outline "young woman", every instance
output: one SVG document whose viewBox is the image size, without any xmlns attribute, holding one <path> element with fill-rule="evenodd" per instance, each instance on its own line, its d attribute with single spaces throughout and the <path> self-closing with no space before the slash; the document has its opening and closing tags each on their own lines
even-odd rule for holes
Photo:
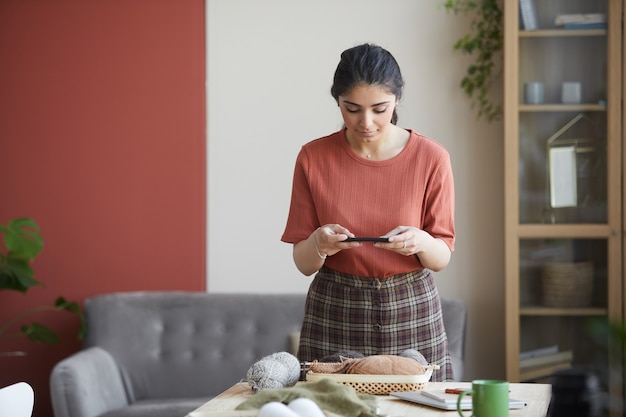
<svg viewBox="0 0 626 417">
<path fill-rule="evenodd" d="M 311 141 L 303 146 L 296 160 L 290 210 L 282 241 L 293 243 L 293 258 L 298 269 L 305 275 L 316 274 L 308 293 L 299 349 L 300 360 L 309 361 L 347 350 L 358 351 L 365 355 L 384 354 L 397 355 L 407 349 L 416 349 L 432 364 L 442 367 L 433 374 L 433 381 L 449 380 L 453 378 L 438 292 L 431 271 L 439 271 L 448 265 L 454 246 L 454 186 L 449 154 L 440 144 L 414 131 L 398 127 L 396 109 L 404 84 L 399 66 L 391 54 L 380 46 L 363 44 L 344 51 L 335 73 L 331 93 L 340 109 L 345 128 L 328 136 Z M 387 241 L 345 241 L 356 237 L 381 237 Z"/>
</svg>

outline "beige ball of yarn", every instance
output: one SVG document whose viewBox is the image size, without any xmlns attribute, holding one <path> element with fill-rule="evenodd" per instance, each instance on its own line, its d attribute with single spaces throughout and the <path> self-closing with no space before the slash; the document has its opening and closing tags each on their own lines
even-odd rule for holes
<svg viewBox="0 0 626 417">
<path fill-rule="evenodd" d="M 300 379 L 300 364 L 297 358 L 287 352 L 280 352 L 266 356 L 252 365 L 247 372 L 247 380 L 253 390 L 258 391 L 266 389 L 277 389 L 292 386 Z"/>
</svg>

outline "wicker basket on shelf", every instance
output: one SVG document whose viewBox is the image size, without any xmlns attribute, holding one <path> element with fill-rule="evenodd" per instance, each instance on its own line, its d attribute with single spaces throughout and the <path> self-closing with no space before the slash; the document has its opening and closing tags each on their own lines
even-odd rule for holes
<svg viewBox="0 0 626 417">
<path fill-rule="evenodd" d="M 593 262 L 576 262 L 572 263 L 560 262 L 551 262 L 542 266 L 542 304 L 549 307 L 587 307 L 591 305 L 593 288 Z"/>
<path fill-rule="evenodd" d="M 306 379 L 309 382 L 314 382 L 326 378 L 345 385 L 351 386 L 357 393 L 377 395 L 387 395 L 391 392 L 397 392 L 418 391 L 423 389 L 432 376 L 434 366 L 428 366 L 426 372 L 420 375 L 380 375 L 358 374 L 336 374 L 307 372 Z"/>
</svg>

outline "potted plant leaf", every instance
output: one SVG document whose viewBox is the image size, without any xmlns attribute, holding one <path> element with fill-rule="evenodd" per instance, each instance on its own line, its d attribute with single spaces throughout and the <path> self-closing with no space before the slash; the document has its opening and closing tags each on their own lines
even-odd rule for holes
<svg viewBox="0 0 626 417">
<path fill-rule="evenodd" d="M 3 237 L 4 245 L 0 245 L 0 290 L 18 291 L 26 294 L 30 288 L 45 285 L 35 278 L 31 263 L 43 248 L 43 241 L 38 224 L 30 218 L 17 218 L 10 221 L 5 225 L 0 224 L 0 233 Z M 60 339 L 56 332 L 47 326 L 34 321 L 28 324 L 22 324 L 19 329 L 15 329 L 19 323 L 23 323 L 25 319 L 44 311 L 67 311 L 77 315 L 80 320 L 80 328 L 78 336 L 81 340 L 85 331 L 85 321 L 81 310 L 77 303 L 68 301 L 62 297 L 58 297 L 52 305 L 41 305 L 26 310 L 11 318 L 6 323 L 0 323 L 0 340 L 16 337 L 25 337 L 33 342 L 46 343 L 59 343 Z M 25 352 L 0 352 L 0 356 L 23 356 Z"/>
<path fill-rule="evenodd" d="M 489 92 L 490 88 L 500 74 L 502 60 L 503 38 L 503 17 L 502 8 L 500 4 L 502 0 L 445 0 L 443 6 L 446 11 L 471 17 L 470 32 L 457 40 L 453 46 L 454 50 L 471 56 L 473 60 L 461 81 L 461 87 L 471 101 L 471 107 L 476 110 L 478 120 L 483 117 L 489 122 L 499 120 L 502 115 L 502 107 L 500 103 L 491 99 Z"/>
</svg>

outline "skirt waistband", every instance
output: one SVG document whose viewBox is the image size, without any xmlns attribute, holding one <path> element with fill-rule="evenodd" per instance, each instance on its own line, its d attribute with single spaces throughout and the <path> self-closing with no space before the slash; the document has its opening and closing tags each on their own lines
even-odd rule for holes
<svg viewBox="0 0 626 417">
<path fill-rule="evenodd" d="M 343 273 L 324 266 L 317 273 L 318 278 L 335 282 L 351 287 L 364 288 L 387 289 L 414 282 L 415 281 L 425 279 L 430 276 L 430 271 L 426 269 L 417 270 L 395 275 L 384 279 L 364 277 Z"/>
</svg>

